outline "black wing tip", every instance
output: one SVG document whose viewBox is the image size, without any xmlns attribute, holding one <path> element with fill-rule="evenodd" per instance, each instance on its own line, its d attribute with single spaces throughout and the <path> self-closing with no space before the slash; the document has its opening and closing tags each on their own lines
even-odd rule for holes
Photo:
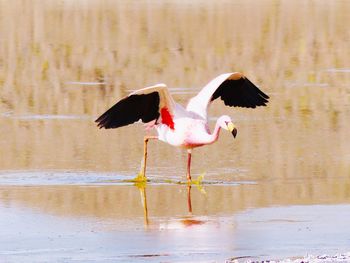
<svg viewBox="0 0 350 263">
<path fill-rule="evenodd" d="M 103 114 L 94 121 L 96 124 L 97 122 L 97 127 L 100 129 L 104 128 L 107 129 L 106 122 L 106 120 L 108 116 L 107 117 L 105 113 Z"/>
<path fill-rule="evenodd" d="M 248 88 L 250 88 L 256 92 L 256 105 L 254 106 L 267 106 L 267 104 L 269 101 L 267 100 L 271 98 L 261 90 L 253 83 L 247 78 L 245 78 L 247 82 L 250 87 Z"/>
<path fill-rule="evenodd" d="M 144 122 L 148 122 L 159 117 L 159 108 L 160 98 L 158 92 L 154 90 L 154 92 L 147 94 L 136 94 L 130 95 L 119 101 L 99 117 L 95 121 L 100 129 L 104 128 L 107 129 L 112 129 L 121 127 L 129 125 L 141 120 Z"/>
<path fill-rule="evenodd" d="M 94 122 L 97 123 L 97 127 L 100 129 L 104 128 L 107 129 L 116 128 L 118 127 L 114 122 L 113 112 L 109 109 L 95 120 Z"/>
<path fill-rule="evenodd" d="M 262 91 L 246 77 L 243 74 L 240 78 L 234 79 L 228 79 L 222 83 L 212 96 L 211 101 L 219 97 L 223 100 L 226 106 L 248 108 L 255 108 L 261 106 L 267 106 L 268 100 L 270 97 Z"/>
<path fill-rule="evenodd" d="M 108 129 L 111 128 L 106 125 L 102 123 L 98 123 L 97 126 L 99 129 L 106 128 L 104 129 Z"/>
<path fill-rule="evenodd" d="M 119 128 L 119 127 L 128 125 L 129 124 L 123 125 L 117 125 L 120 123 L 115 123 L 114 119 L 113 121 L 113 116 L 110 116 L 108 113 L 107 115 L 103 115 L 94 121 L 97 123 L 97 127 L 100 129 L 108 129 Z"/>
<path fill-rule="evenodd" d="M 267 103 L 269 98 L 270 100 L 270 97 L 259 89 L 258 88 L 259 92 L 259 95 L 265 100 L 266 100 Z"/>
<path fill-rule="evenodd" d="M 108 129 L 107 126 L 103 125 L 105 124 L 99 123 L 98 122 L 97 126 L 99 129 L 106 128 L 104 129 Z"/>
<path fill-rule="evenodd" d="M 268 100 L 270 97 L 261 90 L 258 88 L 260 87 L 258 87 L 247 78 L 245 76 L 245 79 L 251 87 L 255 88 L 255 89 L 260 96 L 266 100 Z"/>
</svg>

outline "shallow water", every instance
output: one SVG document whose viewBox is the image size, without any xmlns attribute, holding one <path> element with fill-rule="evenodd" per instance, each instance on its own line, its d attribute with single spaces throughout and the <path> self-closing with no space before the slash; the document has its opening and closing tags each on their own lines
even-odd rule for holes
<svg viewBox="0 0 350 263">
<path fill-rule="evenodd" d="M 263 184 L 211 185 L 194 186 L 190 189 L 185 185 L 163 184 L 151 184 L 144 188 L 124 183 L 123 178 L 106 185 L 103 177 L 116 177 L 112 175 L 86 174 L 90 179 L 79 185 L 75 185 L 81 174 L 61 172 L 55 175 L 54 173 L 36 174 L 36 185 L 30 185 L 33 175 L 26 180 L 22 177 L 21 182 L 30 182 L 26 185 L 1 186 L 0 203 L 0 224 L 2 228 L 0 257 L 11 262 L 45 262 L 49 259 L 53 262 L 64 260 L 81 262 L 88 261 L 94 262 L 159 261 L 201 262 L 214 260 L 221 261 L 233 258 L 254 259 L 293 257 L 311 254 L 340 253 L 347 250 L 350 242 L 349 208 L 350 194 L 339 185 L 339 191 L 348 194 L 336 196 L 332 194 L 322 193 L 323 204 L 319 206 L 320 198 L 312 198 L 310 191 L 305 190 L 302 198 L 293 195 L 294 188 L 301 188 L 290 184 L 290 194 L 279 191 L 280 185 L 271 186 Z M 54 179 L 49 186 L 46 181 L 51 175 Z M 66 177 L 66 185 L 60 178 Z M 254 197 L 254 193 L 259 193 L 259 197 Z"/>
<path fill-rule="evenodd" d="M 0 56 L 0 262 L 96 262 L 155 261 L 212 262 L 238 258 L 242 261 L 304 256 L 308 254 L 335 254 L 349 251 L 350 157 L 350 91 L 349 48 L 350 32 L 345 21 L 350 21 L 350 6 L 348 1 L 289 1 L 233 2 L 219 1 L 212 4 L 202 1 L 191 4 L 168 1 L 161 4 L 102 1 L 71 4 L 52 1 L 31 5 L 22 1 L 0 2 L 0 27 L 2 31 Z M 93 120 L 123 96 L 136 89 L 159 82 L 167 83 L 175 99 L 183 104 L 212 78 L 222 72 L 241 70 L 271 98 L 268 107 L 253 109 L 227 108 L 219 100 L 210 107 L 210 124 L 212 128 L 220 114 L 231 115 L 238 129 L 237 139 L 223 131 L 215 144 L 193 150 L 192 176 L 202 178 L 202 183 L 189 188 L 185 182 L 186 152 L 157 141 L 150 141 L 147 174 L 150 180 L 146 186 L 131 182 L 140 169 L 145 131 L 140 123 L 115 130 L 98 130 Z M 23 5 L 26 11 L 21 17 L 13 13 Z"/>
</svg>

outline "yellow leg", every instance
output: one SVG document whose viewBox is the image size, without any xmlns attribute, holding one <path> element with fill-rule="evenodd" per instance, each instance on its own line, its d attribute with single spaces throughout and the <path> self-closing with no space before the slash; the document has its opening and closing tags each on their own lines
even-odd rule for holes
<svg viewBox="0 0 350 263">
<path fill-rule="evenodd" d="M 144 217 L 145 227 L 147 227 L 149 223 L 148 215 L 147 200 L 145 186 L 140 186 L 142 187 L 138 187 L 140 191 L 141 198 L 141 202 L 143 207 Z"/>
<path fill-rule="evenodd" d="M 147 157 L 147 145 L 149 140 L 152 139 L 158 139 L 158 137 L 156 136 L 145 136 L 144 139 L 144 150 L 143 161 L 141 171 L 142 175 L 146 178 L 146 173 Z"/>
</svg>

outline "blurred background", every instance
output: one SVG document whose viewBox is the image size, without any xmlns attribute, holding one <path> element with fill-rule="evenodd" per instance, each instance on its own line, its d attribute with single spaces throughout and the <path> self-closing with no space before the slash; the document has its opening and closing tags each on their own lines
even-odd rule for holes
<svg viewBox="0 0 350 263">
<path fill-rule="evenodd" d="M 256 205 L 266 198 L 265 204 L 277 201 L 287 202 L 311 200 L 311 202 L 343 202 L 350 197 L 350 139 L 350 31 L 347 23 L 350 19 L 350 1 L 298 1 L 251 0 L 219 1 L 100 1 L 40 1 L 0 0 L 0 170 L 5 171 L 91 171 L 133 176 L 137 174 L 142 156 L 144 131 L 141 124 L 114 130 L 98 130 L 93 120 L 130 91 L 161 82 L 166 83 L 177 101 L 183 104 L 213 78 L 224 72 L 241 71 L 271 97 L 268 107 L 254 109 L 226 108 L 221 101 L 214 102 L 210 110 L 212 126 L 216 117 L 224 113 L 232 116 L 238 128 L 238 136 L 234 141 L 230 134 L 222 133 L 218 143 L 194 151 L 193 170 L 195 177 L 204 172 L 206 179 L 228 182 L 248 181 L 266 183 L 260 190 L 238 195 L 234 199 L 244 198 L 243 203 Z M 149 176 L 155 178 L 184 178 L 186 157 L 183 151 L 159 142 L 150 142 Z M 284 195 L 286 191 L 294 192 L 290 197 Z M 218 194 L 222 204 L 226 200 Z M 158 193 L 172 195 L 164 190 Z M 242 191 L 238 188 L 229 191 Z"/>
</svg>

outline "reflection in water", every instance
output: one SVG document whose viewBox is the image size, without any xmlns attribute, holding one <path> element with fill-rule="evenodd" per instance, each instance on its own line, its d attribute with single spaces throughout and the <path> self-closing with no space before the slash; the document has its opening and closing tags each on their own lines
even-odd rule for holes
<svg viewBox="0 0 350 263">
<path fill-rule="evenodd" d="M 142 184 L 136 184 L 135 186 L 139 189 L 141 198 L 141 201 L 144 213 L 144 220 L 145 226 L 148 226 L 149 222 L 148 213 L 147 203 L 146 190 L 146 183 Z"/>
<path fill-rule="evenodd" d="M 122 262 L 129 261 L 127 257 L 147 255 L 162 255 L 169 261 L 175 261 L 176 257 L 185 258 L 197 257 L 202 259 L 208 257 L 216 260 L 239 256 L 284 255 L 302 255 L 315 249 L 323 249 L 328 248 L 334 251 L 334 247 L 344 249 L 348 235 L 347 231 L 341 231 L 334 226 L 324 227 L 329 221 L 320 219 L 323 213 L 329 218 L 338 218 L 338 224 L 348 230 L 348 220 L 344 220 L 342 204 L 350 203 L 350 180 L 341 180 L 333 181 L 317 179 L 313 180 L 273 181 L 254 184 L 236 184 L 204 185 L 206 195 L 195 186 L 171 184 L 126 185 L 120 184 L 109 185 L 105 183 L 101 185 L 96 175 L 96 182 L 90 181 L 84 185 L 66 185 L 20 186 L 0 186 L 0 225 L 5 226 L 6 232 L 0 237 L 0 245 L 4 251 L 15 258 L 20 252 L 24 255 L 33 249 L 37 256 L 43 256 L 41 251 L 49 251 L 51 256 L 61 258 L 66 255 L 62 251 L 68 249 L 69 254 L 79 258 L 83 249 L 84 255 L 90 259 L 97 255 L 109 255 Z M 298 239 L 298 247 L 288 238 L 292 235 Z M 60 250 L 53 255 L 50 247 Z M 328 235 L 334 234 L 338 238 L 324 238 Z M 319 248 L 319 240 L 323 240 L 325 245 Z M 67 178 L 75 175 L 68 172 Z M 323 208 L 318 204 L 329 204 Z M 18 242 L 24 238 L 29 241 Z M 71 177 L 68 182 L 75 181 Z M 337 214 L 329 213 L 334 210 Z M 120 258 L 121 251 L 124 256 Z M 100 249 L 102 243 L 104 248 Z"/>
<path fill-rule="evenodd" d="M 191 216 L 192 212 L 192 208 L 191 193 L 191 188 L 193 187 L 189 184 L 187 187 L 187 196 L 188 210 Z"/>
<path fill-rule="evenodd" d="M 85 185 L 68 185 L 20 186 L 1 186 L 0 191 L 0 202 L 6 207 L 22 207 L 40 211 L 50 214 L 67 217 L 84 217 L 120 221 L 129 220 L 144 221 L 145 215 L 151 218 L 172 218 L 188 216 L 201 216 L 214 217 L 218 215 L 230 215 L 253 208 L 276 206 L 325 204 L 340 204 L 350 202 L 350 180 L 341 180 L 333 181 L 317 179 L 311 181 L 297 179 L 293 181 L 272 181 L 258 184 L 216 185 L 205 185 L 205 195 L 197 187 L 184 185 L 162 184 L 158 185 L 150 184 L 145 187 L 138 188 L 132 185 L 100 185 L 92 183 Z M 149 223 L 157 223 L 150 220 Z"/>
<path fill-rule="evenodd" d="M 191 218 L 192 216 L 192 208 L 191 193 L 191 189 L 192 187 L 189 183 L 187 186 L 187 197 L 188 215 L 183 217 L 180 221 L 184 226 L 189 226 L 201 224 L 204 222 L 202 221 Z M 141 203 L 143 208 L 144 220 L 145 226 L 147 227 L 150 223 L 148 215 L 147 199 L 146 190 L 146 183 L 136 183 L 135 186 L 139 189 L 141 198 Z"/>
<path fill-rule="evenodd" d="M 348 214 L 348 207 L 336 204 L 350 203 L 350 182 L 346 180 L 333 184 L 326 180 L 316 180 L 312 182 L 297 181 L 285 185 L 285 181 L 255 184 L 219 185 L 205 185 L 205 195 L 194 186 L 182 185 L 151 185 L 138 187 L 131 185 L 86 185 L 0 186 L 0 225 L 4 226 L 0 240 L 1 249 L 18 260 L 17 256 L 35 252 L 35 256 L 45 257 L 45 250 L 52 257 L 72 256 L 83 261 L 103 254 L 121 262 L 129 261 L 128 257 L 140 257 L 150 255 L 164 255 L 164 261 L 176 261 L 177 257 L 189 259 L 196 257 L 202 259 L 208 258 L 218 260 L 238 256 L 285 255 L 302 255 L 318 249 L 317 253 L 326 253 L 325 249 L 333 250 L 347 248 L 349 221 L 342 218 Z M 334 225 L 326 225 L 336 218 L 338 222 Z M 83 251 L 86 258 L 80 258 Z M 323 245 L 319 247 L 320 239 Z M 330 204 L 322 206 L 318 204 Z"/>
</svg>

